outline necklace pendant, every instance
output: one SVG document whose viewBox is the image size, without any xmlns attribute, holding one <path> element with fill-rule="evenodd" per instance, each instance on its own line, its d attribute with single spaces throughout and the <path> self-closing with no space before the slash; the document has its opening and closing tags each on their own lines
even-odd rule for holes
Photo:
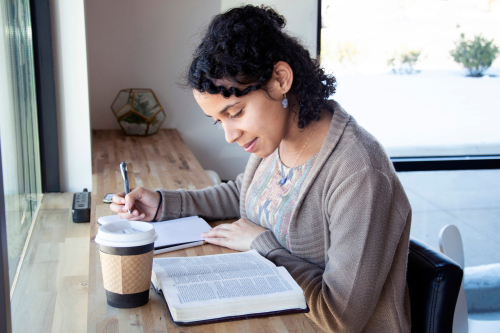
<svg viewBox="0 0 500 333">
<path fill-rule="evenodd" d="M 284 175 L 279 182 L 280 185 L 282 186 L 286 183 L 287 179 L 286 175 L 285 177 Z"/>
</svg>

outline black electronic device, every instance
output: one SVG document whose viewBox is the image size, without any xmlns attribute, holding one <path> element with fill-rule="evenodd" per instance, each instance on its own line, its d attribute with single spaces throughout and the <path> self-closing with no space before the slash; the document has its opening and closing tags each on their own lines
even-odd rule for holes
<svg viewBox="0 0 500 333">
<path fill-rule="evenodd" d="M 90 198 L 91 193 L 85 188 L 83 192 L 75 193 L 73 198 L 72 213 L 73 222 L 77 223 L 86 222 L 90 222 L 90 212 L 91 196 Z"/>
</svg>

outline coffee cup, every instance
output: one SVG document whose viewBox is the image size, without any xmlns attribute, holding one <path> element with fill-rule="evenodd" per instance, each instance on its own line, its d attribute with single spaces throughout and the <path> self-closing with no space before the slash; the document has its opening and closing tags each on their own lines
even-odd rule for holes
<svg viewBox="0 0 500 333">
<path fill-rule="evenodd" d="M 148 223 L 135 221 L 122 221 L 109 223 L 103 226 L 99 227 L 95 240 L 100 246 L 100 258 L 103 277 L 103 282 L 106 292 L 107 302 L 110 306 L 118 308 L 133 308 L 148 304 L 154 251 L 154 243 L 158 236 L 155 231 L 153 226 Z"/>
</svg>

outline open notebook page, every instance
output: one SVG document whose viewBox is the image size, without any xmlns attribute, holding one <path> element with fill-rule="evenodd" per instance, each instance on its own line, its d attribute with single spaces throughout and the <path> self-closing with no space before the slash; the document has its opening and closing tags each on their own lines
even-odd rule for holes
<svg viewBox="0 0 500 333">
<path fill-rule="evenodd" d="M 211 229 L 210 225 L 203 219 L 196 216 L 188 217 L 166 221 L 162 221 L 150 223 L 155 229 L 159 237 L 155 243 L 155 248 L 158 248 L 175 244 L 203 241 L 200 234 Z M 111 222 L 126 221 L 126 219 L 122 219 L 116 215 L 111 215 L 98 218 L 98 224 L 103 225 Z"/>
</svg>

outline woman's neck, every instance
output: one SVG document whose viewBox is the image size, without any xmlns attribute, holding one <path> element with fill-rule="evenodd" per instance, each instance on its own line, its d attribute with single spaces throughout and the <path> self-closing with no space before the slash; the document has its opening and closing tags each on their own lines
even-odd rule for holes
<svg viewBox="0 0 500 333">
<path fill-rule="evenodd" d="M 327 110 L 323 110 L 320 115 L 320 121 L 311 121 L 308 125 L 301 129 L 298 126 L 297 113 L 291 112 L 288 123 L 288 130 L 285 135 L 280 144 L 279 151 L 281 161 L 288 167 L 295 167 L 302 164 L 317 153 L 320 149 L 326 136 L 332 117 L 332 113 Z"/>
</svg>

